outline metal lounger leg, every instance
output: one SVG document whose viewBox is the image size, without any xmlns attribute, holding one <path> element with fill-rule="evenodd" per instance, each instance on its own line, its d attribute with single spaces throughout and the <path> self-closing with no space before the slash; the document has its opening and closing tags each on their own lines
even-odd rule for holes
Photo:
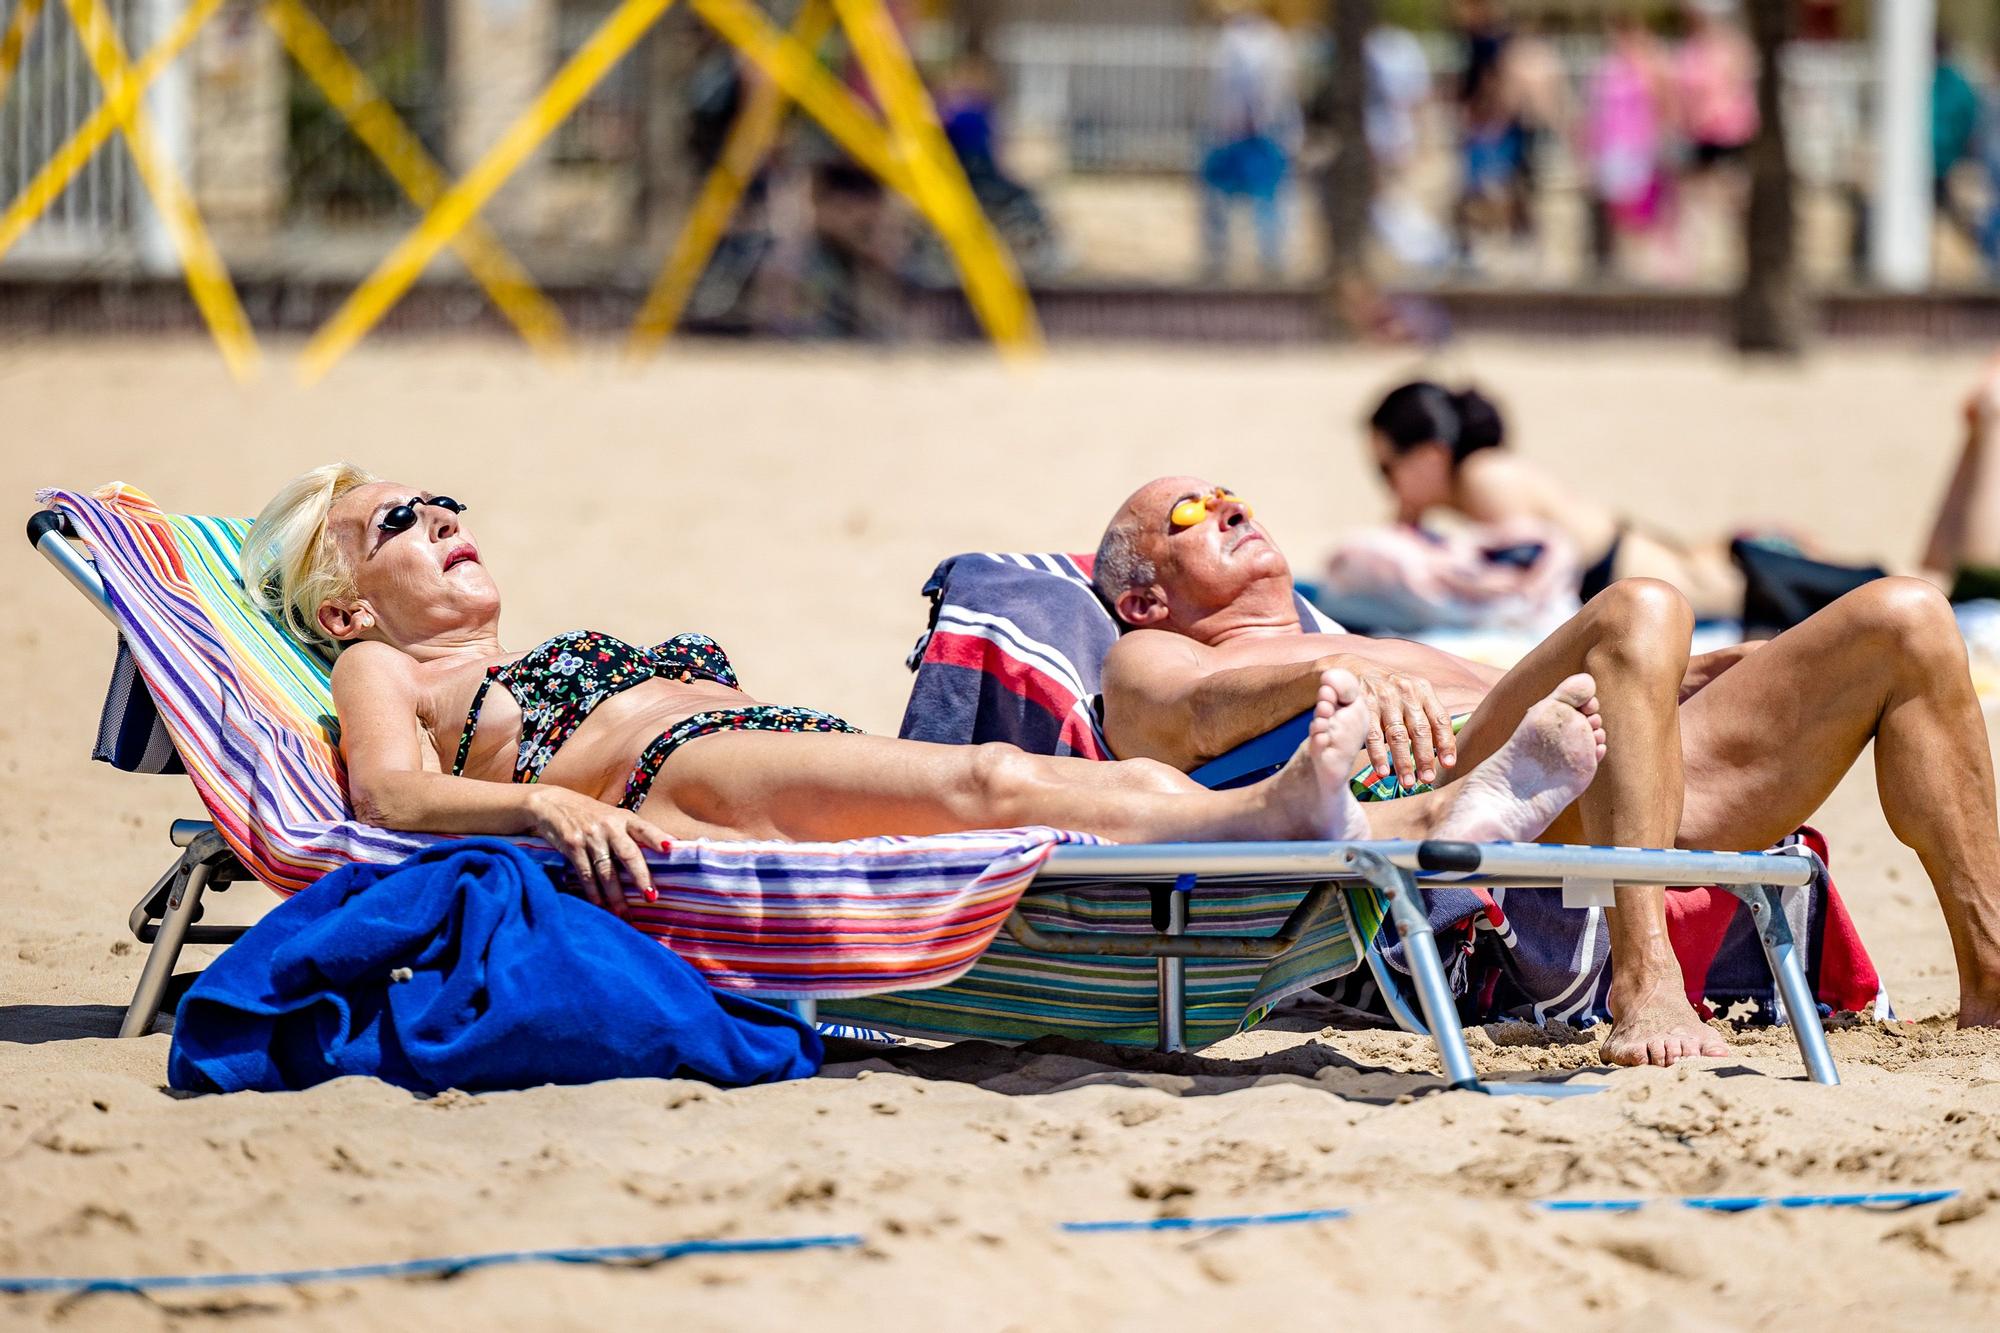
<svg viewBox="0 0 2000 1333">
<path fill-rule="evenodd" d="M 186 866 L 175 883 L 133 996 L 117 1034 L 122 1038 L 142 1035 L 149 1031 L 160 1005 L 214 867 L 203 860 Z"/>
<path fill-rule="evenodd" d="M 1454 1089 L 1482 1090 L 1458 1021 L 1455 1004 L 1438 957 L 1431 927 L 1412 878 L 1375 853 L 1357 850 L 1349 852 L 1350 862 L 1383 894 L 1402 939 L 1425 1020 L 1440 1054 L 1446 1079 Z"/>
<path fill-rule="evenodd" d="M 1177 957 L 1162 957 L 1157 960 L 1158 1050 L 1165 1053 L 1179 1053 L 1186 1051 L 1185 1030 L 1185 959 Z M 1176 936 L 1184 934 L 1187 926 L 1189 894 L 1194 881 L 1194 876 L 1181 876 L 1168 894 L 1168 919 L 1163 933 Z"/>
<path fill-rule="evenodd" d="M 1783 905 L 1782 890 L 1774 885 L 1724 886 L 1748 906 L 1778 990 L 1810 1078 L 1822 1085 L 1839 1085 L 1840 1078 L 1826 1039 L 1824 1028 Z"/>
<path fill-rule="evenodd" d="M 1430 1030 L 1410 1006 L 1403 995 L 1393 970 L 1384 959 L 1378 946 L 1374 941 L 1369 941 L 1365 951 L 1366 960 L 1391 1017 L 1403 1031 L 1419 1036 L 1431 1037 Z"/>
</svg>

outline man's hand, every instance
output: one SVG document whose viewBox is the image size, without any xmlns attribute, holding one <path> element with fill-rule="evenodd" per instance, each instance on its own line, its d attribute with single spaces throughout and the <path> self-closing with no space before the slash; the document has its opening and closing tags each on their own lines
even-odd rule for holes
<svg viewBox="0 0 2000 1333">
<path fill-rule="evenodd" d="M 1343 653 L 1318 661 L 1317 670 L 1343 668 L 1353 673 L 1361 682 L 1363 702 L 1369 707 L 1372 719 L 1366 747 L 1377 780 L 1394 775 L 1402 788 L 1411 789 L 1420 783 L 1429 784 L 1438 781 L 1440 768 L 1456 764 L 1456 742 L 1449 713 L 1444 709 L 1428 679 L 1384 668 L 1364 657 Z"/>
<path fill-rule="evenodd" d="M 1767 640 L 1750 640 L 1735 645 L 1731 645 L 1690 658 L 1679 692 L 1679 701 L 1684 702 L 1754 651 L 1764 646 Z"/>
</svg>

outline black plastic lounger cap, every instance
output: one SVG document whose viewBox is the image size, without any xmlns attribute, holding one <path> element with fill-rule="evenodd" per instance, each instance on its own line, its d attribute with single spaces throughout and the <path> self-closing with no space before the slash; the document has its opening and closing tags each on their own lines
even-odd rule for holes
<svg viewBox="0 0 2000 1333">
<path fill-rule="evenodd" d="M 1426 840 L 1419 843 L 1417 857 L 1419 868 L 1426 871 L 1477 872 L 1481 865 L 1481 851 L 1477 843 L 1452 840 Z"/>
<path fill-rule="evenodd" d="M 52 531 L 60 533 L 66 537 L 73 535 L 68 516 L 59 510 L 41 510 L 29 517 L 27 524 L 27 536 L 31 546 L 38 546 L 42 538 Z"/>
</svg>

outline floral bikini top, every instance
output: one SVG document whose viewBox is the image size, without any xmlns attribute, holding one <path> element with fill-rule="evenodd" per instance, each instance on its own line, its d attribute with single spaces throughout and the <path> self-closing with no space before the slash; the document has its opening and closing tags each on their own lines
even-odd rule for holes
<svg viewBox="0 0 2000 1333">
<path fill-rule="evenodd" d="M 489 667 L 473 698 L 452 770 L 454 776 L 462 774 L 487 692 L 496 681 L 514 698 L 522 713 L 521 733 L 513 781 L 536 782 L 557 752 L 596 707 L 610 697 L 647 680 L 708 681 L 737 689 L 739 681 L 725 652 L 713 639 L 701 634 L 679 634 L 652 648 L 638 647 L 599 631 L 579 630 L 552 637 L 514 661 Z"/>
</svg>

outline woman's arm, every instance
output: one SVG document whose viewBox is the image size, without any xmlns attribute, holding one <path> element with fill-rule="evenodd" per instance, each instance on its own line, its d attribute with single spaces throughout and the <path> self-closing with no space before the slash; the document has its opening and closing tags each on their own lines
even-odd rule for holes
<svg viewBox="0 0 2000 1333">
<path fill-rule="evenodd" d="M 619 883 L 619 867 L 644 897 L 655 897 L 640 845 L 666 846 L 663 832 L 630 812 L 568 789 L 540 784 L 499 783 L 454 776 L 425 768 L 427 737 L 419 712 L 419 692 L 408 657 L 391 647 L 363 642 L 343 651 L 331 679 L 350 798 L 358 818 L 371 825 L 411 832 L 537 836 L 563 853 L 591 899 L 622 915 L 625 898 Z"/>
</svg>

